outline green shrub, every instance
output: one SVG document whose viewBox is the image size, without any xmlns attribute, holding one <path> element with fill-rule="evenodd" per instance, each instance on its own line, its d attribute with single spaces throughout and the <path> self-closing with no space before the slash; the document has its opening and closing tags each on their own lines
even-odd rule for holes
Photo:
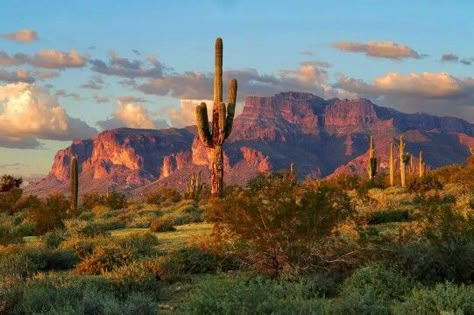
<svg viewBox="0 0 474 315">
<path fill-rule="evenodd" d="M 363 267 L 357 270 L 348 278 L 343 283 L 341 293 L 342 296 L 353 295 L 357 295 L 362 296 L 371 291 L 375 296 L 379 297 L 383 300 L 391 300 L 400 298 L 413 287 L 413 282 L 399 273 L 382 266 L 373 266 Z"/>
<path fill-rule="evenodd" d="M 34 208 L 30 209 L 29 217 L 31 221 L 35 224 L 36 230 L 36 235 L 41 235 L 48 231 L 52 230 L 56 228 L 63 228 L 63 220 L 71 216 L 70 209 L 70 202 L 64 195 L 60 194 L 53 194 L 47 197 L 45 202 L 38 205 Z"/>
<path fill-rule="evenodd" d="M 132 292 L 137 292 L 150 294 L 156 297 L 158 297 L 160 287 L 159 278 L 153 267 L 154 267 L 151 261 L 135 261 L 128 265 L 119 267 L 110 272 L 104 273 L 103 277 L 109 281 L 119 296 L 125 297 Z"/>
<path fill-rule="evenodd" d="M 393 222 L 403 222 L 408 220 L 409 218 L 409 211 L 407 210 L 386 210 L 384 211 L 378 211 L 370 213 L 368 219 L 368 224 L 373 224 L 371 225 Z"/>
<path fill-rule="evenodd" d="M 82 205 L 88 209 L 92 209 L 97 206 L 107 206 L 113 209 L 122 209 L 127 207 L 127 199 L 125 194 L 118 192 L 112 192 L 106 195 L 101 195 L 97 193 L 92 193 L 84 194 L 82 198 Z"/>
<path fill-rule="evenodd" d="M 184 302 L 180 309 L 183 313 L 190 314 L 302 314 L 327 314 L 330 310 L 329 306 L 322 300 L 315 298 L 310 298 L 306 296 L 306 288 L 299 283 L 293 282 L 280 282 L 258 277 L 251 279 L 247 277 L 235 277 L 217 278 L 213 277 L 205 279 L 199 283 Z"/>
<path fill-rule="evenodd" d="M 440 190 L 444 187 L 443 186 L 434 175 L 426 175 L 420 178 L 418 177 L 413 177 L 408 184 L 408 189 L 410 192 L 419 193 L 423 193 L 427 192 L 431 190 Z"/>
<path fill-rule="evenodd" d="M 78 274 L 86 275 L 99 274 L 110 271 L 117 267 L 119 267 L 131 262 L 133 259 L 133 251 L 129 248 L 124 248 L 117 244 L 111 243 L 100 245 L 94 247 L 92 254 L 84 258 L 81 262 L 76 265 L 75 272 Z"/>
<path fill-rule="evenodd" d="M 236 191 L 225 198 L 212 201 L 212 207 L 206 212 L 206 216 L 209 221 L 215 223 L 214 235 L 217 241 L 234 242 L 241 245 L 241 256 L 246 258 L 257 270 L 275 275 L 282 273 L 289 273 L 308 268 L 321 259 L 321 251 L 316 250 L 318 243 L 332 236 L 335 227 L 343 222 L 354 212 L 350 199 L 344 192 L 323 183 L 315 189 L 297 186 L 291 181 L 271 178 L 251 189 Z"/>
<path fill-rule="evenodd" d="M 154 235 L 150 233 L 141 234 L 140 232 L 136 234 L 132 234 L 118 240 L 117 243 L 124 248 L 127 248 L 131 250 L 134 256 L 139 258 L 144 257 L 153 256 L 156 252 L 156 247 L 158 244 L 158 238 Z"/>
<path fill-rule="evenodd" d="M 448 283 L 443 284 L 438 284 L 433 288 L 423 288 L 413 290 L 407 297 L 404 302 L 393 307 L 393 314 L 428 314 L 426 315 L 434 314 L 474 314 L 474 286 L 456 285 Z"/>
<path fill-rule="evenodd" d="M 179 280 L 185 276 L 193 274 L 214 273 L 218 270 L 218 261 L 216 256 L 212 253 L 206 250 L 203 250 L 197 247 L 188 247 L 186 248 L 182 248 L 165 256 L 161 262 L 160 265 L 159 275 L 161 279 L 169 281 Z"/>
<path fill-rule="evenodd" d="M 43 236 L 43 240 L 46 246 L 50 248 L 58 248 L 61 243 L 61 242 L 65 240 L 65 231 L 61 229 L 57 229 L 47 233 Z"/>
<path fill-rule="evenodd" d="M 22 195 L 22 190 L 17 188 L 14 188 L 10 190 L 5 192 L 0 192 L 0 210 L 5 210 L 12 214 L 17 210 L 16 204 L 20 199 Z"/>
<path fill-rule="evenodd" d="M 106 279 L 98 277 L 75 277 L 51 275 L 41 275 L 30 280 L 25 285 L 20 299 L 14 310 L 14 314 L 130 314 L 157 314 L 157 304 L 152 297 L 149 297 L 139 293 L 132 292 L 126 297 L 121 297 L 114 292 L 114 288 Z"/>
<path fill-rule="evenodd" d="M 172 188 L 165 187 L 159 189 L 155 192 L 150 193 L 145 196 L 145 202 L 151 204 L 160 205 L 166 202 L 170 203 L 174 203 L 179 202 L 182 198 L 181 194 Z"/>
<path fill-rule="evenodd" d="M 166 218 L 159 218 L 152 221 L 150 225 L 150 231 L 153 232 L 165 232 L 176 231 L 176 229 L 174 226 L 174 221 L 172 218 L 168 218 L 164 217 Z"/>
</svg>

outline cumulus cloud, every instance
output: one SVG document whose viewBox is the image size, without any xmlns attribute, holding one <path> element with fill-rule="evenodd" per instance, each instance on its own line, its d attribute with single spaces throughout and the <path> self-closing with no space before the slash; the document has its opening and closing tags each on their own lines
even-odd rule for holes
<svg viewBox="0 0 474 315">
<path fill-rule="evenodd" d="M 108 119 L 109 120 L 98 121 L 97 124 L 100 128 L 105 129 L 113 129 L 123 127 L 135 128 L 150 129 L 161 129 L 170 127 L 165 120 L 159 119 L 154 119 L 154 114 L 149 112 L 144 106 L 128 102 L 123 102 L 119 100 L 117 103 L 118 107 L 116 111 L 112 113 L 112 118 Z"/>
<path fill-rule="evenodd" d="M 232 78 L 236 78 L 238 82 L 238 99 L 242 100 L 251 95 L 269 96 L 284 91 L 296 91 L 317 93 L 327 97 L 332 97 L 331 92 L 331 87 L 326 83 L 328 78 L 327 68 L 331 66 L 325 62 L 301 62 L 297 69 L 283 70 L 278 73 L 269 75 L 265 74 L 261 74 L 255 69 L 230 70 L 224 71 L 223 76 L 225 84 Z M 171 96 L 180 99 L 212 99 L 213 73 L 186 72 L 183 74 L 173 74 L 165 75 L 159 78 L 149 80 L 143 84 L 135 85 L 136 89 L 145 93 L 164 96 Z"/>
<path fill-rule="evenodd" d="M 7 53 L 3 51 L 0 51 L 0 65 L 5 66 L 13 66 L 17 65 L 28 64 L 35 67 L 59 69 L 72 68 L 79 68 L 85 65 L 87 58 L 83 56 L 79 55 L 79 53 L 74 50 L 63 52 L 52 49 L 40 50 L 33 55 L 30 55 L 22 53 L 17 53 L 11 56 Z"/>
<path fill-rule="evenodd" d="M 56 98 L 52 96 L 45 90 L 32 84 L 24 83 L 17 83 L 0 86 L 0 146 L 20 148 L 35 148 L 41 145 L 38 139 L 51 140 L 71 140 L 75 138 L 87 138 L 96 134 L 97 130 L 89 126 L 84 122 L 78 119 L 70 117 L 66 112 L 65 109 L 58 104 Z"/>
<path fill-rule="evenodd" d="M 38 36 L 36 32 L 32 30 L 28 29 L 23 29 L 14 32 L 1 35 L 1 38 L 8 40 L 11 40 L 19 42 L 26 43 L 34 41 L 38 39 Z"/>
<path fill-rule="evenodd" d="M 389 59 L 400 60 L 406 58 L 412 58 L 417 59 L 421 58 L 421 55 L 413 49 L 403 44 L 395 43 L 391 41 L 378 41 L 358 42 L 340 41 L 332 44 L 333 47 L 339 50 L 343 51 L 359 53 L 364 53 L 365 55 L 377 58 L 384 58 Z"/>
<path fill-rule="evenodd" d="M 118 101 L 122 103 L 143 103 L 148 101 L 142 97 L 137 97 L 130 95 L 125 95 L 118 98 Z"/>
<path fill-rule="evenodd" d="M 119 57 L 115 52 L 111 51 L 109 54 L 109 59 L 107 62 L 99 59 L 94 59 L 89 62 L 92 64 L 91 70 L 102 74 L 128 78 L 152 78 L 161 77 L 165 69 L 164 65 L 158 61 L 155 56 L 148 56 L 145 61 L 150 65 L 147 67 L 145 62 L 141 60 L 130 60 L 127 58 Z"/>
<path fill-rule="evenodd" d="M 173 127 L 179 128 L 192 125 L 195 125 L 195 109 L 201 102 L 205 102 L 208 106 L 208 111 L 212 109 L 213 100 L 205 99 L 199 99 L 201 100 L 193 99 L 180 99 L 179 107 L 173 106 L 168 106 L 163 108 L 162 111 L 169 119 Z M 236 108 L 239 110 L 239 107 Z"/>
<path fill-rule="evenodd" d="M 474 120 L 474 79 L 469 77 L 464 78 L 453 76 L 443 72 L 437 73 L 433 73 L 427 72 L 402 74 L 391 72 L 374 79 L 371 84 L 359 79 L 351 78 L 341 75 L 335 87 L 348 91 L 362 97 L 367 97 L 382 105 L 392 106 L 404 111 L 411 112 L 425 112 L 434 113 L 440 115 L 452 115 L 461 117 L 467 119 Z"/>
</svg>

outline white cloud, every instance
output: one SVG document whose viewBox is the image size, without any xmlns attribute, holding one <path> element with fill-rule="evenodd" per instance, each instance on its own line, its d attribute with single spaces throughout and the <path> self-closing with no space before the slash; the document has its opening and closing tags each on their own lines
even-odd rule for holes
<svg viewBox="0 0 474 315">
<path fill-rule="evenodd" d="M 124 102 L 119 100 L 117 103 L 118 107 L 116 111 L 112 113 L 112 118 L 108 119 L 109 120 L 98 121 L 97 125 L 103 129 L 113 129 L 122 127 L 146 129 L 161 129 L 169 127 L 165 120 L 157 119 L 153 119 L 154 115 L 147 110 L 144 106 L 129 102 Z"/>
<path fill-rule="evenodd" d="M 363 53 L 370 57 L 393 59 L 413 58 L 417 59 L 420 58 L 420 54 L 411 48 L 403 44 L 395 43 L 391 41 L 379 41 L 357 42 L 341 41 L 333 44 L 332 46 L 338 50 L 359 53 Z"/>
<path fill-rule="evenodd" d="M 49 95 L 48 91 L 32 84 L 24 83 L 15 83 L 0 86 L 0 145 L 14 147 L 37 147 L 40 142 L 36 139 L 55 140 L 71 140 L 75 138 L 87 138 L 92 136 L 98 132 L 83 121 L 68 116 L 64 108 L 59 105 L 55 97 Z"/>
</svg>

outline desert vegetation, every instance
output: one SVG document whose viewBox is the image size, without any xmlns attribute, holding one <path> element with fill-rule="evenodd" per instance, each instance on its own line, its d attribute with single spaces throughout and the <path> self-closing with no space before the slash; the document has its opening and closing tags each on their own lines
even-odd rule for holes
<svg viewBox="0 0 474 315">
<path fill-rule="evenodd" d="M 15 185 L 0 195 L 0 311 L 6 314 L 154 314 L 158 313 L 216 314 L 474 314 L 474 194 L 471 180 L 474 168 L 469 164 L 448 166 L 422 174 L 408 175 L 406 187 L 390 186 L 390 174 L 373 173 L 368 176 L 342 175 L 324 180 L 296 180 L 295 169 L 260 175 L 244 186 L 229 188 L 223 198 L 212 198 L 205 188 L 197 194 L 190 188 L 183 194 L 167 187 L 149 194 L 142 200 L 127 200 L 121 193 L 83 195 L 76 210 L 67 196 L 56 194 L 44 199 L 22 195 L 21 188 Z M 196 184 L 197 175 L 191 180 Z"/>
</svg>

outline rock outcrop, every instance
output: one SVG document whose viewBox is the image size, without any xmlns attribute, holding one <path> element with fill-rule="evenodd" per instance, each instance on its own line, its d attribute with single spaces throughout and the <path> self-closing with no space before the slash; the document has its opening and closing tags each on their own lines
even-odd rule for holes
<svg viewBox="0 0 474 315">
<path fill-rule="evenodd" d="M 285 92 L 271 97 L 248 97 L 241 115 L 235 119 L 233 132 L 224 146 L 224 165 L 227 184 L 243 184 L 258 173 L 287 168 L 293 162 L 300 177 L 320 177 L 342 172 L 365 173 L 369 135 L 374 136 L 376 154 L 381 160 L 382 168 L 388 157 L 389 144 L 401 134 L 406 138 L 407 150 L 416 156 L 423 149 L 425 161 L 430 167 L 438 167 L 446 164 L 463 162 L 469 153 L 469 147 L 474 146 L 474 125 L 458 118 L 433 116 L 426 114 L 408 114 L 378 106 L 366 99 L 343 100 L 335 99 L 326 100 L 308 93 Z M 55 156 L 51 170 L 47 177 L 26 187 L 29 193 L 45 194 L 54 191 L 67 192 L 70 158 L 76 155 L 79 165 L 81 192 L 94 191 L 104 191 L 110 187 L 130 193 L 152 189 L 158 186 L 170 186 L 182 189 L 193 172 L 206 171 L 208 162 L 207 149 L 195 138 L 195 128 L 190 127 L 182 129 L 144 130 L 123 128 L 105 131 L 91 139 L 76 140 L 67 148 L 58 152 Z"/>
</svg>

